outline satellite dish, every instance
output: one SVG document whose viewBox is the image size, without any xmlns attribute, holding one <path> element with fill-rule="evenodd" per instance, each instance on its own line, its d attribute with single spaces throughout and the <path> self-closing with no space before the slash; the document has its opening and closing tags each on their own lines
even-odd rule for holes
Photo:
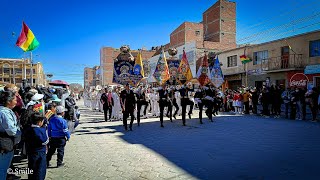
<svg viewBox="0 0 320 180">
<path fill-rule="evenodd" d="M 52 78 L 53 76 L 53 74 L 48 74 L 46 75 L 48 78 Z"/>
</svg>

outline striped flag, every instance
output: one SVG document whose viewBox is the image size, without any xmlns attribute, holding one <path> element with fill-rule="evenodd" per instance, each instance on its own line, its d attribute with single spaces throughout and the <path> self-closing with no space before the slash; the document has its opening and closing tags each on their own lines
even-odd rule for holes
<svg viewBox="0 0 320 180">
<path fill-rule="evenodd" d="M 17 40 L 16 45 L 18 46 L 26 52 L 27 51 L 31 51 L 35 49 L 39 46 L 39 43 L 31 30 L 23 21 L 23 24 L 21 32 L 19 38 Z"/>
<path fill-rule="evenodd" d="M 244 64 L 245 64 L 252 61 L 250 58 L 245 55 L 242 55 L 241 54 L 240 59 L 243 65 Z"/>
</svg>

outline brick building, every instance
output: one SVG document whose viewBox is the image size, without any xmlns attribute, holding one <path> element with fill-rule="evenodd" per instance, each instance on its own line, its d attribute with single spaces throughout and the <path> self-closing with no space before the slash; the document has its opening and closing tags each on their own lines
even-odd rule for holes
<svg viewBox="0 0 320 180">
<path fill-rule="evenodd" d="M 170 35 L 170 42 L 164 45 L 165 52 L 170 48 L 176 48 L 178 51 L 177 58 L 181 59 L 183 47 L 185 49 L 192 71 L 194 77 L 196 77 L 196 71 L 204 55 L 204 51 L 215 52 L 236 48 L 236 3 L 225 0 L 218 0 L 217 2 L 202 13 L 202 22 L 184 22 L 173 31 Z M 120 53 L 119 49 L 111 47 L 104 47 L 100 49 L 100 57 L 101 85 L 112 84 L 113 72 L 113 63 L 115 59 Z M 149 51 L 145 50 L 142 51 L 142 56 L 145 66 L 145 72 L 149 72 L 149 81 L 154 82 L 152 75 L 154 71 L 156 63 L 159 57 L 159 53 L 158 49 L 153 49 Z M 131 51 L 132 55 L 135 57 L 138 51 Z"/>
<path fill-rule="evenodd" d="M 182 55 L 182 50 L 185 49 L 191 70 L 194 78 L 196 77 L 196 73 L 199 66 L 204 55 L 204 51 L 213 52 L 217 53 L 223 51 L 236 48 L 236 3 L 225 0 L 218 0 L 217 2 L 205 11 L 202 15 L 202 22 L 198 23 L 190 22 L 184 22 L 170 34 L 170 42 L 164 46 L 165 52 L 170 48 L 175 48 L 179 51 L 175 58 L 181 59 Z M 160 55 L 156 55 L 149 60 L 151 72 L 153 72 L 155 68 L 156 63 Z M 153 76 L 148 78 L 149 82 L 154 82 Z M 169 56 L 167 53 L 167 57 Z"/>
<path fill-rule="evenodd" d="M 93 81 L 95 74 L 95 70 L 93 68 L 85 67 L 84 70 L 84 88 L 87 89 L 91 86 L 93 86 L 92 83 L 93 85 Z"/>
</svg>

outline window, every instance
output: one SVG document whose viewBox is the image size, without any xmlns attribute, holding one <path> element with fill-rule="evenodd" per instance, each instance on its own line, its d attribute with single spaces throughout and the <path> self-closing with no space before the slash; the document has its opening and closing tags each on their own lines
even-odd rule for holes
<svg viewBox="0 0 320 180">
<path fill-rule="evenodd" d="M 6 74 L 10 74 L 10 65 L 6 64 L 4 64 L 3 67 L 3 73 Z"/>
<path fill-rule="evenodd" d="M 262 62 L 262 60 L 264 60 L 268 59 L 268 51 L 266 50 L 264 51 L 254 52 L 254 56 L 253 54 L 254 59 L 253 63 L 254 65 L 261 64 Z"/>
<path fill-rule="evenodd" d="M 8 78 L 3 78 L 3 82 L 6 82 L 10 83 L 10 79 Z"/>
<path fill-rule="evenodd" d="M 317 41 L 310 41 L 309 45 L 310 53 L 309 51 L 309 56 L 312 57 L 320 56 L 320 40 L 315 40 Z"/>
<path fill-rule="evenodd" d="M 196 30 L 195 33 L 196 36 L 199 36 L 200 34 L 200 30 Z"/>
<path fill-rule="evenodd" d="M 237 66 L 237 55 L 233 55 L 235 56 L 231 56 L 227 57 L 228 67 L 232 67 Z"/>
</svg>

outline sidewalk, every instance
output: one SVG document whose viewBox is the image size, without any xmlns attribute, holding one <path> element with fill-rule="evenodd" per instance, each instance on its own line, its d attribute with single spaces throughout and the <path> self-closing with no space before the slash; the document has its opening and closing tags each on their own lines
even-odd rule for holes
<svg viewBox="0 0 320 180">
<path fill-rule="evenodd" d="M 79 104 L 81 112 L 81 123 L 67 144 L 65 152 L 65 166 L 60 168 L 48 168 L 46 179 L 112 179 L 116 180 L 127 179 L 255 179 L 318 179 L 320 175 L 318 170 L 320 146 L 320 124 L 316 123 L 278 119 L 266 119 L 258 116 L 222 115 L 215 117 L 216 122 L 212 123 L 205 119 L 203 125 L 199 124 L 195 110 L 192 121 L 187 119 L 187 127 L 182 126 L 181 120 L 176 120 L 172 123 L 165 117 L 164 128 L 160 128 L 159 118 L 141 119 L 141 126 L 137 128 L 136 121 L 132 131 L 125 132 L 121 121 L 107 122 L 103 121 L 103 112 L 93 112 Z M 50 164 L 56 164 L 55 156 Z"/>
</svg>

